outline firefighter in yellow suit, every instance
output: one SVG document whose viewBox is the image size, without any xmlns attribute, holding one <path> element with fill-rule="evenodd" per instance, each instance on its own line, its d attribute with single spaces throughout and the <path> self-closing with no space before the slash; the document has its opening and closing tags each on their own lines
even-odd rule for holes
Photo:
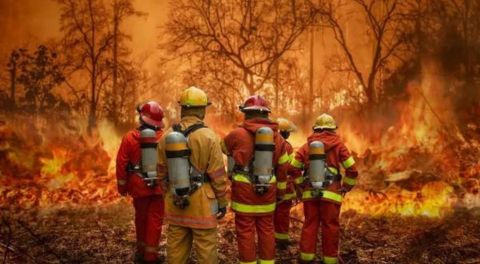
<svg viewBox="0 0 480 264">
<path fill-rule="evenodd" d="M 217 220 L 225 215 L 228 202 L 226 198 L 226 173 L 223 160 L 220 139 L 212 130 L 205 126 L 203 122 L 206 108 L 210 103 L 204 91 L 195 87 L 190 87 L 182 93 L 179 103 L 181 107 L 181 121 L 166 132 L 158 145 L 158 171 L 161 182 L 167 182 L 168 178 L 167 153 L 169 147 L 165 139 L 172 130 L 183 133 L 187 137 L 190 154 L 189 158 L 192 169 L 200 173 L 203 177 L 200 187 L 188 195 L 188 204 L 179 203 L 176 196 L 172 193 L 172 182 L 163 186 L 168 189 L 165 200 L 165 219 L 168 224 L 167 233 L 167 263 L 180 264 L 188 263 L 192 245 L 196 248 L 196 254 L 199 263 L 218 263 L 217 240 Z"/>
</svg>

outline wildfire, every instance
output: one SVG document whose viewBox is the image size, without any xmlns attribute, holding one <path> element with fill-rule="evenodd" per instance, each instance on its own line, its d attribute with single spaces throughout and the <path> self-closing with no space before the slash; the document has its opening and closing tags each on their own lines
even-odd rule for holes
<svg viewBox="0 0 480 264">
<path fill-rule="evenodd" d="M 360 172 L 360 187 L 347 196 L 343 210 L 353 210 L 360 213 L 376 216 L 390 215 L 440 217 L 452 211 L 455 206 L 480 207 L 478 191 L 479 169 L 473 169 L 479 165 L 480 149 L 474 140 L 466 140 L 460 132 L 455 121 L 454 114 L 448 100 L 443 94 L 446 87 L 434 62 L 423 66 L 423 78 L 419 83 L 413 82 L 408 86 L 409 100 L 396 106 L 399 114 L 398 121 L 386 129 L 377 140 L 368 137 L 364 134 L 355 133 L 351 126 L 341 132 L 345 137 L 356 153 L 363 153 L 358 156 Z M 374 129 L 381 129 L 381 123 Z"/>
<path fill-rule="evenodd" d="M 118 200 L 116 189 L 112 168 L 112 154 L 106 151 L 104 142 L 108 142 L 95 133 L 90 136 L 77 131 L 73 135 L 68 133 L 62 134 L 45 132 L 47 128 L 38 123 L 38 134 L 32 133 L 29 128 L 19 125 L 4 125 L 0 127 L 0 140 L 2 148 L 0 150 L 2 168 L 0 176 L 0 204 L 7 206 L 16 206 L 24 208 L 34 207 L 48 207 L 60 205 L 73 204 L 85 205 L 109 203 Z M 37 142 L 33 145 L 32 138 L 37 138 Z M 109 141 L 114 141 L 115 137 L 110 136 Z"/>
<path fill-rule="evenodd" d="M 381 131 L 380 135 L 364 133 L 354 126 L 358 121 L 342 120 L 339 134 L 345 138 L 348 146 L 354 151 L 360 173 L 358 186 L 345 197 L 343 211 L 352 211 L 373 216 L 409 216 L 442 217 L 449 213 L 458 205 L 468 208 L 480 206 L 480 145 L 477 141 L 463 136 L 457 126 L 452 109 L 442 93 L 445 82 L 440 78 L 434 64 L 424 66 L 423 80 L 409 84 L 409 99 L 394 106 L 398 114 L 387 123 L 373 121 L 375 131 Z M 53 132 L 48 125 L 37 120 L 35 130 L 26 125 L 32 122 L 1 123 L 0 128 L 0 204 L 27 207 L 45 207 L 68 204 L 88 205 L 109 203 L 118 201 L 114 172 L 114 158 L 120 142 L 120 136 L 110 124 L 101 121 L 97 130 L 90 135 L 77 126 L 60 125 Z M 303 144 L 307 135 L 299 131 L 292 135 L 291 141 L 295 148 Z M 213 122 L 209 125 L 221 134 L 229 129 L 228 125 Z"/>
</svg>

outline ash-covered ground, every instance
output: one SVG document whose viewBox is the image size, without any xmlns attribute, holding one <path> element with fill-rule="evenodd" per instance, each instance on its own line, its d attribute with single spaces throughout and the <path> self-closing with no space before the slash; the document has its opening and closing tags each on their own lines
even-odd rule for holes
<svg viewBox="0 0 480 264">
<path fill-rule="evenodd" d="M 127 200 L 112 205 L 96 207 L 70 207 L 50 209 L 24 210 L 2 209 L 0 232 L 0 262 L 5 263 L 131 263 L 135 242 L 133 219 L 133 209 Z M 349 264 L 360 263 L 480 263 L 480 209 L 466 210 L 458 209 L 452 214 L 441 219 L 403 217 L 375 218 L 357 214 L 353 211 L 343 212 L 341 217 L 342 229 L 341 255 L 344 262 Z M 230 213 L 221 224 L 219 230 L 220 263 L 238 263 L 233 217 Z M 277 263 L 296 263 L 298 248 L 296 244 L 287 250 L 277 251 Z M 293 239 L 299 240 L 302 219 L 292 219 L 291 232 Z M 165 254 L 165 234 L 162 235 L 160 254 Z M 194 253 L 192 263 L 196 263 Z"/>
</svg>

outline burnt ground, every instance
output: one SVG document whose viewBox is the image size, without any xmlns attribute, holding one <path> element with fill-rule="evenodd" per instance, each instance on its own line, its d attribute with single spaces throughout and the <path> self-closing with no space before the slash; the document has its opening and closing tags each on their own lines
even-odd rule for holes
<svg viewBox="0 0 480 264">
<path fill-rule="evenodd" d="M 111 205 L 95 207 L 79 207 L 33 210 L 3 209 L 0 228 L 0 263 L 130 263 L 135 244 L 132 207 L 125 201 Z M 480 263 L 480 209 L 466 211 L 459 210 L 444 219 L 408 218 L 374 218 L 358 215 L 353 212 L 343 212 L 342 217 L 342 245 L 341 253 L 344 263 Z M 230 215 L 221 225 L 219 234 L 221 263 L 238 263 L 233 220 Z M 288 251 L 279 251 L 277 255 L 277 263 L 296 263 L 297 246 L 293 245 Z M 294 240 L 299 240 L 301 220 L 294 220 L 291 227 Z M 161 253 L 165 254 L 165 241 L 164 235 L 161 244 Z"/>
</svg>

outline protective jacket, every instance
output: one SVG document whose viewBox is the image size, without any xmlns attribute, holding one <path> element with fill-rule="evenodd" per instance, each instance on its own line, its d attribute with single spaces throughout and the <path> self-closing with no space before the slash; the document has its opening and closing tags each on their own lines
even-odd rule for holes
<svg viewBox="0 0 480 264">
<path fill-rule="evenodd" d="M 166 208 L 165 219 L 169 224 L 192 228 L 203 229 L 215 228 L 217 224 L 216 214 L 219 207 L 224 207 L 227 205 L 226 194 L 226 172 L 224 166 L 220 140 L 216 134 L 210 129 L 206 127 L 194 131 L 188 135 L 188 145 L 191 152 L 190 159 L 191 165 L 197 170 L 204 173 L 204 177 L 205 181 L 201 187 L 190 195 L 189 200 L 190 204 L 186 208 L 182 209 L 174 205 L 173 194 L 169 191 L 166 196 Z M 165 151 L 165 137 L 163 137 L 158 146 L 159 161 L 158 163 L 160 180 L 165 183 L 168 181 L 167 170 L 167 159 Z M 179 124 L 183 131 L 192 125 L 202 123 L 202 120 L 194 116 L 187 116 L 182 118 Z M 166 135 L 172 131 L 171 129 L 164 134 Z"/>
<path fill-rule="evenodd" d="M 143 197 L 154 195 L 161 195 L 164 193 L 158 184 L 153 188 L 148 187 L 142 177 L 136 172 L 128 171 L 130 167 L 132 168 L 140 164 L 141 159 L 140 136 L 140 128 L 138 128 L 128 132 L 123 138 L 117 155 L 116 164 L 116 173 L 118 190 L 121 194 L 126 192 L 134 198 Z M 157 141 L 161 138 L 163 133 L 160 129 L 156 133 Z"/>
<path fill-rule="evenodd" d="M 304 211 L 305 219 L 302 231 L 300 243 L 300 260 L 303 262 L 312 262 L 315 257 L 318 233 L 320 227 L 322 230 L 322 239 L 323 263 L 330 264 L 338 263 L 338 255 L 340 227 L 339 218 L 342 198 L 341 189 L 342 185 L 354 186 L 358 172 L 354 166 L 355 162 L 349 151 L 337 135 L 332 131 L 324 131 L 322 132 L 316 132 L 309 136 L 307 142 L 296 153 L 294 158 L 291 162 L 293 168 L 292 173 L 296 183 L 302 191 L 302 199 L 304 202 Z M 312 187 L 307 177 L 301 174 L 303 170 L 307 176 L 310 167 L 309 154 L 309 146 L 312 141 L 321 141 L 324 145 L 326 157 L 326 164 L 327 168 L 332 174 L 336 175 L 334 182 L 323 191 L 321 196 L 313 196 Z M 340 172 L 341 165 L 345 170 L 345 176 L 341 177 Z"/>
<path fill-rule="evenodd" d="M 276 203 L 276 196 L 282 198 L 285 193 L 286 185 L 286 175 L 288 167 L 289 155 L 287 149 L 287 144 L 277 130 L 277 123 L 271 121 L 267 119 L 256 118 L 247 120 L 241 125 L 228 134 L 224 139 L 224 151 L 227 155 L 231 155 L 235 162 L 235 167 L 250 167 L 254 156 L 255 132 L 262 127 L 270 127 L 274 132 L 274 141 L 275 147 L 273 155 L 274 176 L 270 182 L 270 187 L 267 193 L 259 195 L 255 192 L 249 176 L 234 170 L 232 177 L 232 208 L 237 214 L 258 215 L 272 214 L 274 212 Z"/>
<path fill-rule="evenodd" d="M 356 179 L 358 173 L 354 165 L 355 162 L 349 151 L 340 139 L 338 135 L 330 131 L 324 131 L 319 133 L 314 133 L 308 137 L 307 143 L 302 146 L 296 153 L 295 156 L 291 162 L 292 168 L 293 166 L 292 173 L 296 184 L 300 186 L 303 191 L 301 199 L 306 200 L 319 199 L 341 203 L 342 199 L 341 190 L 342 184 L 346 184 L 351 186 L 355 185 Z M 302 175 L 302 171 L 308 172 L 310 163 L 309 160 L 309 146 L 312 141 L 320 141 L 325 145 L 326 159 L 328 170 L 340 179 L 340 169 L 342 165 L 345 170 L 345 177 L 344 175 L 341 183 L 339 180 L 333 182 L 323 193 L 323 197 L 312 197 L 312 187 L 309 181 Z"/>
</svg>

